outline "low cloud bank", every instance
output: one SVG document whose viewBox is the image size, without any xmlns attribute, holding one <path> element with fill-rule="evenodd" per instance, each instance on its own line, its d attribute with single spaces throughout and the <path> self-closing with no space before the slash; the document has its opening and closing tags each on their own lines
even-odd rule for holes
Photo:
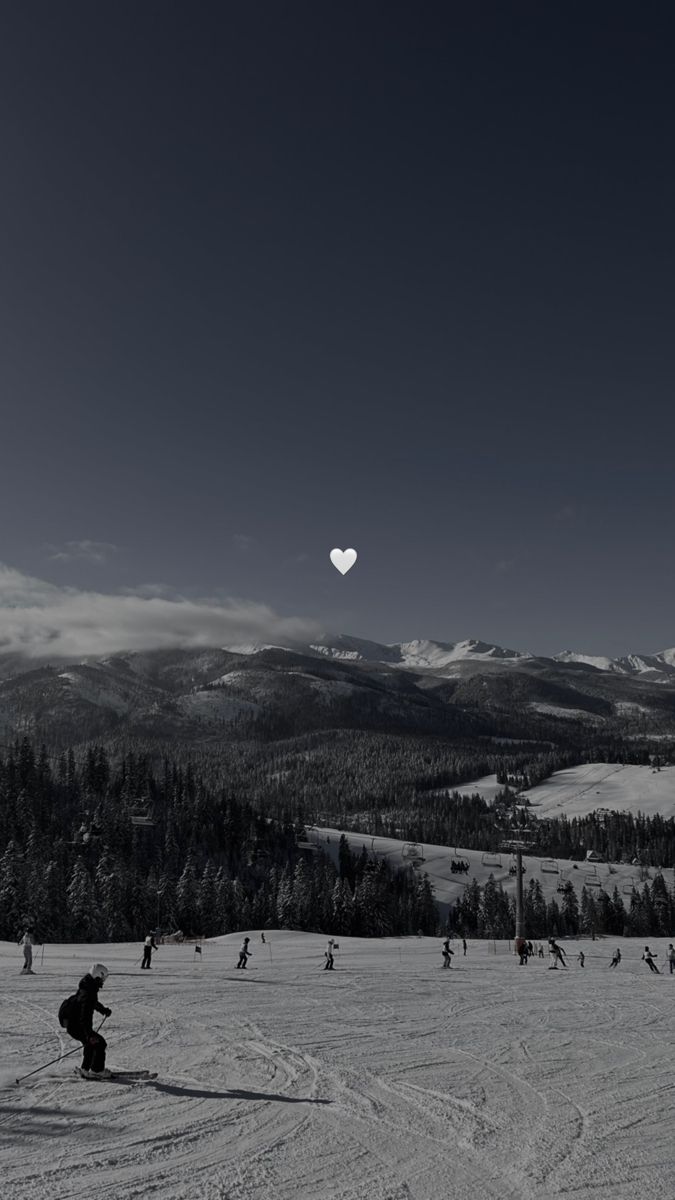
<svg viewBox="0 0 675 1200">
<path fill-rule="evenodd" d="M 319 627 L 309 619 L 280 616 L 266 605 L 239 599 L 213 600 L 195 600 L 176 595 L 158 595 L 159 587 L 118 594 L 107 594 L 55 586 L 0 563 L 0 653 L 18 653 L 37 658 L 54 657 L 102 656 L 124 651 L 137 651 L 176 647 L 193 648 L 255 642 L 268 642 L 281 645 L 316 638 Z"/>
</svg>

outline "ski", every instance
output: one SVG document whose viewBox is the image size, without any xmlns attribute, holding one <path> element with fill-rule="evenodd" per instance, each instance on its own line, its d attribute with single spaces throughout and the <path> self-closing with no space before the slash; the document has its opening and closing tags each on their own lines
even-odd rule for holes
<svg viewBox="0 0 675 1200">
<path fill-rule="evenodd" d="M 157 1078 L 158 1073 L 143 1069 L 135 1070 L 112 1070 L 112 1078 L 147 1079 L 152 1079 Z"/>
<path fill-rule="evenodd" d="M 131 1083 L 157 1079 L 157 1072 L 143 1071 L 111 1071 L 109 1075 L 100 1077 L 87 1075 L 83 1074 L 80 1068 L 76 1068 L 74 1074 L 87 1082 L 103 1083 L 112 1081 L 127 1082 Z"/>
</svg>

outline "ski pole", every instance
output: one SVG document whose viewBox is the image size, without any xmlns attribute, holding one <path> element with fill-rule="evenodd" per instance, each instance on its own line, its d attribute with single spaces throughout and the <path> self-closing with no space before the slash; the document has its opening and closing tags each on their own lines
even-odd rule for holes
<svg viewBox="0 0 675 1200">
<path fill-rule="evenodd" d="M 42 967 L 44 960 L 44 942 L 42 946 L 41 959 L 41 967 Z"/>
<path fill-rule="evenodd" d="M 80 1050 L 80 1046 L 76 1046 L 75 1048 L 46 1063 L 23 1076 L 16 1078 L 15 1082 L 18 1084 L 24 1080 L 54 1064 L 59 1062 Z M 94 1032 L 98 1032 L 107 1018 L 104 1016 L 96 1031 Z"/>
</svg>

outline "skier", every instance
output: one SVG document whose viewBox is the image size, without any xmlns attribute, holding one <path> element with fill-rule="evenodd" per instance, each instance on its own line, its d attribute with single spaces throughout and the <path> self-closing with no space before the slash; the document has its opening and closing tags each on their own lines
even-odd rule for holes
<svg viewBox="0 0 675 1200">
<path fill-rule="evenodd" d="M 668 949 L 666 957 L 669 963 L 669 973 L 672 974 L 675 968 L 675 949 L 672 943 L 670 943 Z"/>
<path fill-rule="evenodd" d="M 528 956 L 534 956 L 534 947 L 532 942 L 528 940 L 527 944 Z"/>
<path fill-rule="evenodd" d="M 538 954 L 539 958 L 543 958 L 545 957 L 544 953 L 544 949 L 543 945 L 539 944 Z"/>
<path fill-rule="evenodd" d="M 553 938 L 549 938 L 549 952 L 553 960 L 553 966 L 548 969 L 557 969 L 557 963 L 560 962 L 565 969 L 567 969 L 564 953 Z"/>
<path fill-rule="evenodd" d="M 585 960 L 585 956 L 583 951 L 580 951 L 578 955 L 578 960 L 581 968 L 584 968 Z"/>
<path fill-rule="evenodd" d="M 443 943 L 442 951 L 443 959 L 443 969 L 451 968 L 451 958 L 455 952 L 450 949 L 450 938 L 447 936 Z"/>
<path fill-rule="evenodd" d="M 238 969 L 246 969 L 247 963 L 247 958 L 252 955 L 250 950 L 249 952 L 248 945 L 250 940 L 248 936 L 244 938 L 240 951 L 238 964 L 236 964 Z"/>
<path fill-rule="evenodd" d="M 334 970 L 334 957 L 333 953 L 334 945 L 334 938 L 329 938 L 327 945 L 327 949 L 324 956 L 326 960 L 324 970 Z"/>
<path fill-rule="evenodd" d="M 646 962 L 652 972 L 654 973 L 661 974 L 660 973 L 653 960 L 657 955 L 651 952 L 648 946 L 645 946 L 645 952 L 643 953 L 642 960 Z"/>
<path fill-rule="evenodd" d="M 619 964 L 621 960 L 621 952 L 618 947 L 615 951 L 610 964 L 610 968 L 616 968 Z"/>
<path fill-rule="evenodd" d="M 17 944 L 23 947 L 24 963 L 21 974 L 34 974 L 32 967 L 32 947 L 37 944 L 34 932 L 33 926 L 29 924 Z"/>
<path fill-rule="evenodd" d="M 519 965 L 527 965 L 528 955 L 528 946 L 526 940 L 521 937 L 517 937 L 515 943 L 515 950 L 519 957 Z"/>
<path fill-rule="evenodd" d="M 105 1066 L 106 1042 L 100 1033 L 93 1031 L 93 1015 L 95 1010 L 108 1018 L 111 1014 L 111 1009 L 101 1005 L 98 999 L 98 994 L 109 973 L 106 967 L 99 963 L 95 963 L 87 974 L 80 980 L 77 993 L 62 1005 L 59 1015 L 60 1020 L 65 1006 L 69 1006 L 65 1015 L 65 1027 L 69 1035 L 83 1044 L 83 1056 L 80 1073 L 84 1078 L 101 1079 L 109 1078 L 111 1073 Z"/>
<path fill-rule="evenodd" d="M 264 936 L 264 931 L 261 931 L 261 940 L 262 944 L 266 944 L 265 935 Z"/>
<path fill-rule="evenodd" d="M 143 950 L 143 960 L 141 964 L 141 969 L 151 969 L 151 959 L 153 950 L 158 950 L 158 947 L 155 941 L 154 934 L 150 933 L 145 940 Z"/>
<path fill-rule="evenodd" d="M 463 956 L 466 956 L 467 952 L 467 943 L 465 938 L 463 937 L 462 941 L 463 951 Z"/>
</svg>

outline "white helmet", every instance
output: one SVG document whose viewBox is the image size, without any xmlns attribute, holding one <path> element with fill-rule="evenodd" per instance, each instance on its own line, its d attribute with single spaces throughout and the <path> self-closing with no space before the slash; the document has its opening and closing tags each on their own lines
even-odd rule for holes
<svg viewBox="0 0 675 1200">
<path fill-rule="evenodd" d="M 90 971 L 90 975 L 94 978 L 100 979 L 102 984 L 105 981 L 109 974 L 108 969 L 103 965 L 99 963 L 92 964 Z"/>
</svg>

